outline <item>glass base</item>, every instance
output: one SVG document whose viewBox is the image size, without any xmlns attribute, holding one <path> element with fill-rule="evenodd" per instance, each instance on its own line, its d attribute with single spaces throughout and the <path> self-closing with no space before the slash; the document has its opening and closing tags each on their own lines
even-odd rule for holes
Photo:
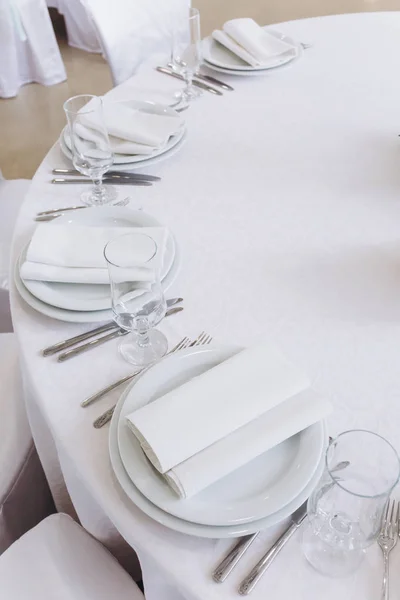
<svg viewBox="0 0 400 600">
<path fill-rule="evenodd" d="M 186 88 L 181 91 L 174 93 L 174 103 L 170 105 L 170 107 L 179 110 L 183 110 L 189 107 L 190 102 L 197 99 L 202 95 L 202 91 L 192 85 L 192 86 Z"/>
<path fill-rule="evenodd" d="M 148 344 L 144 345 L 138 344 L 141 339 L 139 335 L 134 332 L 131 337 L 130 335 L 128 340 L 124 339 L 119 343 L 119 352 L 126 361 L 136 366 L 148 366 L 164 356 L 166 354 L 168 347 L 168 343 L 167 339 L 163 333 L 154 329 L 148 332 Z"/>
<path fill-rule="evenodd" d="M 185 88 L 182 92 L 183 101 L 190 102 L 197 99 L 202 95 L 202 91 L 198 88 L 194 87 L 196 86 L 191 85 L 191 86 Z"/>
<path fill-rule="evenodd" d="M 94 187 L 86 191 L 81 194 L 80 198 L 82 202 L 85 206 L 97 206 L 112 205 L 117 203 L 118 199 L 118 194 L 115 188 L 107 185 L 108 186 L 102 186 L 101 191 L 103 193 L 95 193 Z"/>
<path fill-rule="evenodd" d="M 336 578 L 345 577 L 351 575 L 361 564 L 365 556 L 365 550 L 357 548 L 356 549 L 342 548 L 338 545 L 331 545 L 314 532 L 310 525 L 306 525 L 303 533 L 302 544 L 303 554 L 312 567 L 317 571 L 329 577 Z"/>
</svg>

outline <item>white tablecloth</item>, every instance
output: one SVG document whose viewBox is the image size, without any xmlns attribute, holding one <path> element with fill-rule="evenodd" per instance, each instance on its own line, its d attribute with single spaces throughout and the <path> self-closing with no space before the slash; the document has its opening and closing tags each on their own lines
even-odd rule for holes
<svg viewBox="0 0 400 600">
<path fill-rule="evenodd" d="M 150 188 L 132 188 L 132 196 L 174 231 L 181 247 L 184 261 L 180 276 L 167 295 L 183 295 L 186 311 L 161 325 L 173 343 L 184 335 L 196 335 L 204 328 L 218 339 L 247 345 L 267 336 L 312 378 L 314 387 L 332 401 L 336 410 L 328 423 L 330 435 L 352 427 L 372 429 L 388 437 L 400 452 L 398 425 L 400 414 L 400 188 L 399 111 L 400 13 L 378 13 L 313 19 L 283 24 L 277 28 L 312 46 L 297 63 L 256 78 L 226 78 L 236 89 L 218 98 L 206 93 L 185 113 L 189 134 L 182 150 L 170 159 L 145 170 L 162 175 L 162 182 Z M 57 456 L 50 451 L 53 443 L 81 523 L 112 547 L 116 533 L 111 523 L 140 555 L 148 600 L 219 600 L 235 598 L 238 583 L 285 524 L 263 533 L 225 585 L 214 584 L 209 574 L 232 542 L 200 539 L 170 531 L 144 515 L 124 495 L 112 475 L 107 448 L 108 427 L 96 432 L 91 421 L 116 400 L 111 395 L 83 411 L 80 400 L 131 369 L 116 354 L 116 344 L 111 343 L 64 364 L 40 357 L 39 349 L 86 328 L 49 320 L 27 307 L 14 292 L 12 299 L 15 328 L 21 346 L 31 419 L 41 422 L 33 430 L 43 447 L 38 449 L 57 479 Z M 314 572 L 302 559 L 298 535 L 282 553 L 253 593 L 254 600 L 265 598 L 273 589 L 274 599 L 330 600 L 340 597 L 369 600 L 379 597 L 382 560 L 376 547 L 369 550 L 365 564 L 352 578 L 331 581 Z M 65 163 L 56 147 L 40 166 L 20 216 L 14 245 L 15 257 L 35 226 L 32 217 L 40 209 L 77 203 L 78 186 L 52 187 L 49 183 L 51 168 Z M 175 88 L 175 80 L 150 70 L 135 80 L 150 88 Z M 132 81 L 113 91 L 114 96 L 129 97 Z M 393 591 L 400 585 L 400 572 L 392 569 Z"/>
</svg>

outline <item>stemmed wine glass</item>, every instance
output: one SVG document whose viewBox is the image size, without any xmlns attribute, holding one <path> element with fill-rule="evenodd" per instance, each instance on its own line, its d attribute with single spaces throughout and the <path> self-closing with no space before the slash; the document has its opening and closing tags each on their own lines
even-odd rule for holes
<svg viewBox="0 0 400 600">
<path fill-rule="evenodd" d="M 168 345 L 167 340 L 163 333 L 153 328 L 165 317 L 166 304 L 157 267 L 154 267 L 154 259 L 157 253 L 157 244 L 150 236 L 138 233 L 128 233 L 112 240 L 106 245 L 104 253 L 107 263 L 110 279 L 113 317 L 115 321 L 121 328 L 132 332 L 128 339 L 123 338 L 119 346 L 119 351 L 126 361 L 137 366 L 145 366 L 150 364 L 165 355 Z"/>
<path fill-rule="evenodd" d="M 353 572 L 360 564 L 364 556 L 366 548 L 372 544 L 379 534 L 383 513 L 390 494 L 399 479 L 400 471 L 399 457 L 391 444 L 382 437 L 372 432 L 363 430 L 354 430 L 342 433 L 330 444 L 326 452 L 325 470 L 319 483 L 308 500 L 308 525 L 303 534 L 303 551 L 307 559 L 315 569 L 329 576 L 336 577 L 345 576 Z M 348 466 L 339 472 L 335 472 L 335 466 L 343 461 L 348 462 Z"/>
<path fill-rule="evenodd" d="M 178 28 L 172 38 L 172 53 L 171 62 L 180 73 L 184 76 L 186 83 L 186 87 L 179 95 L 179 100 L 185 104 L 199 97 L 202 92 L 193 86 L 193 79 L 201 64 L 202 59 L 201 44 L 200 17 L 199 11 L 194 8 L 188 8 L 188 12 Z M 179 37 L 177 32 L 179 29 Z"/>
<path fill-rule="evenodd" d="M 103 103 L 101 98 L 93 95 L 80 95 L 71 98 L 64 103 L 64 109 L 67 119 L 74 167 L 82 174 L 91 178 L 94 185 L 92 189 L 81 194 L 81 201 L 88 206 L 98 206 L 113 203 L 117 197 L 116 191 L 113 187 L 103 185 L 102 180 L 103 176 L 110 168 L 115 160 L 111 149 L 103 113 Z"/>
</svg>

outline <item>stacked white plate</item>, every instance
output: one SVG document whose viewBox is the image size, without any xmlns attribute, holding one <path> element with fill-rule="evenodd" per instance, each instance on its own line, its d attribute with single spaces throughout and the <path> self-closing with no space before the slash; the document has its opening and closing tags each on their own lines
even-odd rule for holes
<svg viewBox="0 0 400 600">
<path fill-rule="evenodd" d="M 184 123 L 177 133 L 170 137 L 166 145 L 153 151 L 150 155 L 136 155 L 114 154 L 114 162 L 112 168 L 115 171 L 125 171 L 141 167 L 147 167 L 153 164 L 162 157 L 168 157 L 178 150 L 183 142 L 186 130 Z M 119 103 L 137 110 L 148 113 L 176 117 L 179 115 L 174 109 L 155 102 L 138 100 L 128 100 Z M 59 142 L 61 149 L 64 155 L 72 161 L 71 140 L 66 126 L 62 131 Z"/>
<path fill-rule="evenodd" d="M 213 538 L 235 537 L 252 533 L 271 526 L 285 519 L 306 501 L 321 475 L 324 465 L 324 452 L 327 442 L 324 424 L 320 422 L 295 435 L 191 498 L 182 500 L 178 498 L 162 477 L 151 465 L 125 421 L 125 417 L 133 411 L 180 385 L 214 367 L 239 351 L 238 347 L 212 347 L 208 346 L 184 350 L 167 357 L 143 373 L 122 395 L 113 416 L 110 431 L 109 446 L 112 466 L 117 479 L 131 501 L 153 519 L 175 530 L 192 535 Z"/>
<path fill-rule="evenodd" d="M 210 36 L 204 39 L 202 44 L 203 56 L 205 65 L 217 71 L 232 75 L 247 76 L 261 75 L 272 69 L 285 65 L 300 57 L 303 51 L 302 45 L 288 36 L 270 29 L 269 27 L 264 27 L 270 34 L 291 45 L 293 48 L 279 55 L 273 57 L 267 62 L 260 66 L 253 67 L 240 58 Z"/>
<path fill-rule="evenodd" d="M 73 322 L 99 322 L 112 319 L 110 285 L 79 284 L 48 282 L 21 279 L 20 268 L 26 258 L 27 246 L 21 254 L 17 262 L 14 275 L 16 286 L 21 296 L 32 308 L 45 315 L 59 320 Z M 48 226 L 71 225 L 82 225 L 94 227 L 120 227 L 122 235 L 125 227 L 157 227 L 162 225 L 157 219 L 143 212 L 121 207 L 97 207 L 68 212 L 51 222 Z M 173 236 L 169 233 L 165 251 L 163 267 L 161 274 L 162 285 L 164 292 L 168 289 L 176 278 L 180 263 L 179 249 Z"/>
</svg>

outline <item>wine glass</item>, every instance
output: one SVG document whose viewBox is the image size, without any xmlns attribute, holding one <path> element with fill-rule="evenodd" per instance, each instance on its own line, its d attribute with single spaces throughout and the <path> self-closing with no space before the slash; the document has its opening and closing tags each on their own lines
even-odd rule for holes
<svg viewBox="0 0 400 600">
<path fill-rule="evenodd" d="M 345 576 L 353 572 L 360 564 L 365 554 L 365 549 L 373 543 L 379 535 L 383 513 L 390 494 L 399 479 L 400 471 L 400 462 L 396 451 L 390 443 L 376 433 L 363 430 L 352 430 L 340 434 L 327 448 L 325 460 L 325 470 L 318 485 L 308 500 L 308 524 L 303 535 L 303 551 L 307 559 L 316 570 L 333 577 Z M 347 468 L 335 473 L 335 466 L 344 461 L 348 462 Z"/>
<path fill-rule="evenodd" d="M 103 176 L 110 168 L 115 160 L 111 149 L 103 113 L 103 103 L 101 98 L 93 95 L 80 95 L 69 99 L 64 104 L 64 109 L 67 119 L 74 167 L 82 174 L 91 178 L 94 185 L 92 189 L 81 194 L 81 201 L 88 206 L 99 206 L 112 203 L 116 200 L 117 196 L 116 190 L 112 187 L 103 185 L 102 180 Z"/>
<path fill-rule="evenodd" d="M 202 60 L 201 43 L 200 20 L 200 15 L 198 10 L 194 8 L 188 8 L 188 12 L 173 36 L 171 62 L 184 77 L 186 82 L 186 88 L 181 92 L 180 97 L 182 103 L 187 103 L 199 97 L 202 92 L 193 86 L 193 79 L 201 64 Z M 179 29 L 179 37 L 177 32 Z"/>
<path fill-rule="evenodd" d="M 118 326 L 125 330 L 133 332 L 129 339 L 123 338 L 119 346 L 119 351 L 126 361 L 137 366 L 147 366 L 166 354 L 168 344 L 167 340 L 163 333 L 153 328 L 165 317 L 166 303 L 160 281 L 160 275 L 155 264 L 155 258 L 157 254 L 157 244 L 150 236 L 138 233 L 128 233 L 112 240 L 106 245 L 104 253 L 107 263 L 110 279 L 113 317 Z"/>
</svg>

